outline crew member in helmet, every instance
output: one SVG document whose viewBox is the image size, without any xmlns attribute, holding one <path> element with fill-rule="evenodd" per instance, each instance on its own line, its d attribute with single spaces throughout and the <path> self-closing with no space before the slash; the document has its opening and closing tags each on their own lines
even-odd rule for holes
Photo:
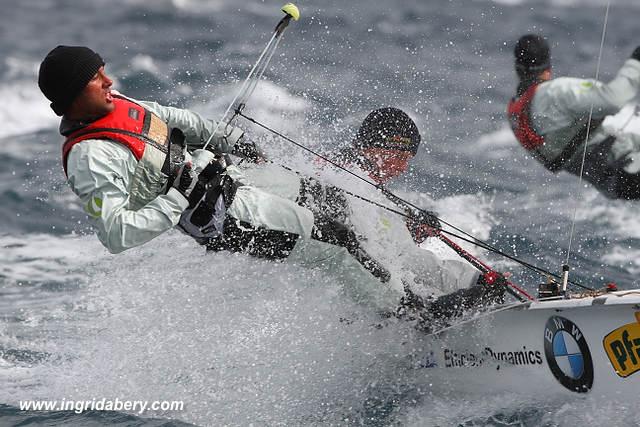
<svg viewBox="0 0 640 427">
<path fill-rule="evenodd" d="M 584 177 L 608 198 L 640 199 L 640 135 L 612 135 L 601 126 L 605 117 L 619 112 L 623 106 L 635 97 L 640 87 L 640 48 L 636 49 L 629 59 L 625 61 L 614 79 L 607 83 L 586 79 L 562 77 L 552 79 L 551 53 L 547 41 L 540 35 L 528 34 L 521 37 L 515 45 L 515 68 L 519 81 L 515 97 L 508 104 L 508 115 L 510 124 L 518 141 L 534 157 L 552 172 L 566 171 L 576 175 L 580 174 L 585 141 L 588 134 L 586 162 L 584 166 Z M 591 108 L 593 112 L 589 130 L 588 125 Z"/>
<path fill-rule="evenodd" d="M 421 136 L 415 122 L 402 110 L 392 107 L 388 107 L 371 111 L 363 121 L 350 145 L 341 152 L 338 160 L 343 163 L 355 165 L 367 174 L 369 178 L 382 188 L 394 178 L 403 174 L 408 170 L 409 163 L 417 153 L 421 140 Z M 407 219 L 406 224 L 415 242 L 419 244 L 425 241 L 440 225 L 434 213 L 418 211 L 412 208 L 403 207 L 411 217 Z"/>
<path fill-rule="evenodd" d="M 403 211 L 409 218 L 404 218 L 383 209 L 378 209 L 379 218 L 375 228 L 376 237 L 370 238 L 373 242 L 377 238 L 386 239 L 393 235 L 393 240 L 404 241 L 403 249 L 398 249 L 397 263 L 410 274 L 405 276 L 404 287 L 405 294 L 397 311 L 399 315 L 414 317 L 420 320 L 420 327 L 431 329 L 435 321 L 459 316 L 468 310 L 491 304 L 503 302 L 505 287 L 502 275 L 496 282 L 481 274 L 466 261 L 454 255 L 443 252 L 436 253 L 427 246 L 417 247 L 437 232 L 441 225 L 434 212 L 418 210 L 402 201 L 389 192 L 382 193 L 389 201 L 386 205 Z M 421 136 L 415 122 L 402 110 L 391 107 L 374 110 L 365 118 L 350 146 L 341 153 L 340 159 L 342 163 L 355 165 L 382 189 L 394 178 L 406 173 L 410 162 L 416 154 L 421 141 Z M 366 244 L 362 244 L 374 257 L 378 253 Z M 362 204 L 359 200 L 351 198 L 350 204 Z M 372 207 L 368 210 L 372 212 L 377 209 Z"/>
<path fill-rule="evenodd" d="M 415 123 L 406 113 L 396 108 L 383 108 L 374 111 L 365 118 L 351 144 L 333 160 L 349 168 L 351 172 L 377 184 L 377 189 L 342 172 L 339 187 L 325 184 L 316 179 L 299 175 L 275 163 L 250 164 L 240 165 L 244 184 L 259 187 L 296 202 L 314 213 L 316 220 L 313 236 L 314 240 L 334 244 L 319 252 L 314 244 L 295 245 L 287 254 L 289 260 L 312 262 L 330 259 L 327 255 L 338 246 L 345 247 L 352 257 L 341 257 L 340 268 L 350 271 L 353 260 L 358 260 L 371 274 L 389 285 L 394 292 L 381 292 L 389 288 L 354 279 L 351 283 L 364 285 L 360 293 L 374 292 L 397 308 L 400 300 L 399 314 L 419 319 L 422 327 L 431 327 L 433 318 L 449 318 L 459 315 L 468 309 L 503 301 L 504 286 L 497 282 L 487 287 L 484 276 L 459 257 L 438 253 L 417 246 L 441 226 L 433 213 L 419 211 L 392 197 L 390 193 L 381 193 L 378 189 L 407 170 L 409 161 L 415 156 L 422 139 Z M 354 193 L 397 211 L 403 210 L 411 219 L 370 204 L 344 191 L 345 187 Z M 229 237 L 223 235 L 209 240 L 206 244 L 212 249 L 229 244 Z M 239 231 L 231 240 L 247 241 Z M 257 249 L 259 239 L 252 239 L 251 244 Z"/>
</svg>

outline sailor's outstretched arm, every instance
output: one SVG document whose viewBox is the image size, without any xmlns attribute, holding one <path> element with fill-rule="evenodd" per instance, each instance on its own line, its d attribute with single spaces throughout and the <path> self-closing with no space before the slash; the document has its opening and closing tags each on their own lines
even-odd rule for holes
<svg viewBox="0 0 640 427">
<path fill-rule="evenodd" d="M 176 225 L 182 212 L 188 205 L 188 200 L 173 187 L 165 195 L 160 195 L 138 210 L 134 211 L 127 208 L 129 200 L 129 179 L 136 167 L 137 161 L 132 153 L 121 144 L 102 140 L 92 140 L 87 143 L 77 144 L 71 150 L 67 161 L 68 181 L 73 191 L 81 200 L 84 210 L 92 219 L 98 230 L 98 238 L 111 253 L 118 253 L 130 248 L 144 244 Z M 122 171 L 132 171 L 123 175 Z"/>
<path fill-rule="evenodd" d="M 586 114 L 593 104 L 593 118 L 601 118 L 607 115 L 614 114 L 627 103 L 634 99 L 640 89 L 640 61 L 632 58 L 626 61 L 620 69 L 614 79 L 606 83 L 578 79 L 564 78 L 553 80 L 548 84 L 548 94 L 554 96 L 559 103 L 564 103 L 566 109 L 576 115 Z"/>
</svg>

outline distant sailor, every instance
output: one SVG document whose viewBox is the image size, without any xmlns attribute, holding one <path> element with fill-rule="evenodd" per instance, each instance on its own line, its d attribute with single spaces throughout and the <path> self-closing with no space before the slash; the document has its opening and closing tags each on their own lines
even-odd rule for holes
<svg viewBox="0 0 640 427">
<path fill-rule="evenodd" d="M 552 172 L 566 171 L 576 175 L 580 174 L 585 139 L 589 131 L 584 177 L 608 198 L 640 199 L 640 135 L 615 136 L 606 132 L 602 125 L 604 117 L 618 113 L 625 104 L 634 99 L 640 88 L 640 47 L 636 49 L 620 69 L 614 79 L 607 83 L 592 80 L 564 77 L 552 79 L 551 55 L 548 44 L 542 36 L 529 34 L 519 38 L 514 50 L 516 71 L 519 81 L 516 95 L 508 105 L 508 113 L 511 126 L 518 141 L 530 154 Z M 590 129 L 587 129 L 590 109 L 594 106 Z"/>
</svg>

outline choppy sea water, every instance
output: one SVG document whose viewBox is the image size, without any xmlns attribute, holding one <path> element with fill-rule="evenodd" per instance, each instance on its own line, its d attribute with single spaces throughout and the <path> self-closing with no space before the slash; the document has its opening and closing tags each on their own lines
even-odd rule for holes
<svg viewBox="0 0 640 427">
<path fill-rule="evenodd" d="M 0 162 L 0 425 L 247 425 L 439 425 L 636 425 L 636 415 L 611 403 L 583 400 L 552 402 L 513 393 L 472 400 L 449 393 L 410 366 L 407 344 L 416 332 L 410 326 L 392 323 L 379 330 L 377 313 L 347 299 L 338 284 L 324 273 L 227 254 L 209 255 L 178 233 L 168 233 L 147 245 L 116 256 L 108 254 L 96 240 L 77 201 L 63 182 L 57 120 L 36 87 L 36 71 L 41 58 L 56 44 L 87 44 L 102 54 L 119 90 L 131 96 L 188 108 L 219 118 L 280 17 L 279 2 L 265 1 L 237 3 L 214 0 L 98 0 L 82 2 L 45 0 L 3 1 L 0 26 Z M 593 0 L 410 1 L 392 2 L 301 1 L 302 20 L 292 25 L 246 112 L 325 152 L 342 145 L 369 110 L 388 105 L 402 107 L 415 118 L 425 141 L 407 176 L 393 184 L 394 189 L 439 211 L 443 218 L 528 261 L 556 271 L 564 258 L 577 190 L 575 178 L 562 174 L 551 176 L 518 148 L 504 121 L 504 107 L 515 86 L 511 56 L 513 41 L 524 32 L 542 31 L 551 37 L 557 73 L 591 78 L 595 73 L 605 2 Z M 579 197 L 573 264 L 576 279 L 594 286 L 613 280 L 623 288 L 637 287 L 640 253 L 636 202 L 608 201 L 587 185 Z M 147 413 L 143 419 L 131 413 L 25 413 L 16 408 L 20 399 L 77 399 L 185 400 L 184 411 Z M 611 77 L 636 46 L 638 2 L 630 0 L 612 4 L 601 72 L 603 80 Z M 244 127 L 274 157 L 290 160 L 298 169 L 311 171 L 310 158 L 245 123 Z M 497 268 L 513 271 L 515 280 L 532 288 L 537 279 L 510 262 L 483 253 Z"/>
</svg>

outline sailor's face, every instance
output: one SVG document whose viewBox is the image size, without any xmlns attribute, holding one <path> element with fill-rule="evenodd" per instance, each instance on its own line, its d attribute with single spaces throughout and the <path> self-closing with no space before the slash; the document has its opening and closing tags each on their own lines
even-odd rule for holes
<svg viewBox="0 0 640 427">
<path fill-rule="evenodd" d="M 414 156 L 411 152 L 402 150 L 388 149 L 383 148 L 371 147 L 362 150 L 362 154 L 371 166 L 369 172 L 371 177 L 379 184 L 384 184 L 393 178 L 402 174 L 408 169 L 408 162 Z"/>
<path fill-rule="evenodd" d="M 74 101 L 70 109 L 75 117 L 79 119 L 93 119 L 101 117 L 111 112 L 115 107 L 110 88 L 114 82 L 106 75 L 104 66 L 102 66 Z"/>
</svg>

